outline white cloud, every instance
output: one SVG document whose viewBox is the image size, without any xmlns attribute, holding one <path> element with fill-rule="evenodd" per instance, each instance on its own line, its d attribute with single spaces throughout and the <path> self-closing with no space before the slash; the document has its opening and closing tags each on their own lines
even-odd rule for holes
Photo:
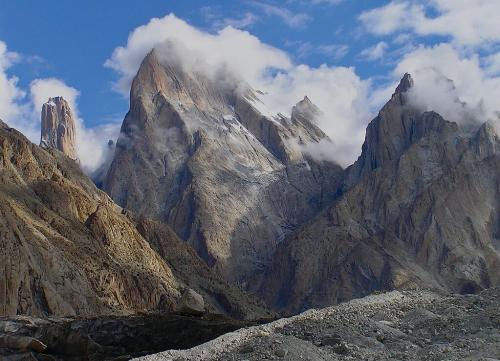
<svg viewBox="0 0 500 361">
<path fill-rule="evenodd" d="M 401 44 L 405 44 L 409 42 L 411 42 L 412 36 L 411 34 L 407 33 L 400 33 L 392 39 L 391 39 L 393 43 L 401 45 Z"/>
<path fill-rule="evenodd" d="M 25 96 L 25 92 L 18 87 L 18 78 L 14 76 L 9 76 L 6 71 L 18 60 L 19 56 L 17 53 L 9 52 L 5 43 L 0 40 L 0 119 L 7 121 L 8 119 L 12 119 L 12 123 L 20 121 L 19 117 L 23 110 L 19 102 Z"/>
<path fill-rule="evenodd" d="M 106 159 L 109 150 L 107 145 L 109 139 L 116 140 L 118 136 L 120 127 L 120 123 L 111 123 L 105 124 L 92 128 L 87 128 L 84 123 L 84 120 L 80 117 L 77 100 L 80 94 L 78 90 L 66 84 L 61 80 L 53 78 L 37 79 L 33 81 L 30 86 L 30 93 L 33 106 L 33 122 L 38 129 L 38 135 L 39 137 L 40 115 L 40 111 L 43 104 L 51 97 L 62 96 L 69 104 L 73 113 L 76 123 L 76 142 L 77 154 L 83 169 L 87 174 L 93 174 Z"/>
<path fill-rule="evenodd" d="M 300 100 L 306 95 L 323 111 L 324 115 L 318 121 L 319 126 L 329 135 L 334 145 L 330 148 L 331 156 L 344 166 L 352 163 L 359 154 L 364 136 L 365 128 L 371 116 L 369 110 L 368 101 L 369 82 L 361 80 L 356 74 L 353 68 L 341 67 L 331 67 L 324 65 L 317 68 L 312 68 L 306 65 L 297 65 L 288 71 L 279 73 L 272 77 L 262 79 L 261 87 L 266 93 L 262 98 L 267 107 L 274 113 L 279 112 L 288 115 L 293 104 Z M 323 159 L 326 149 L 322 145 L 321 150 Z"/>
<path fill-rule="evenodd" d="M 108 149 L 107 145 L 108 139 L 116 139 L 119 132 L 120 123 L 110 123 L 94 128 L 86 128 L 84 123 L 79 114 L 77 99 L 80 94 L 78 90 L 66 84 L 61 80 L 56 78 L 36 79 L 31 82 L 29 90 L 23 90 L 18 85 L 18 78 L 14 76 L 7 76 L 6 71 L 15 62 L 22 58 L 19 54 L 7 51 L 6 44 L 0 41 L 0 118 L 10 126 L 18 130 L 34 143 L 38 144 L 40 139 L 41 107 L 51 97 L 62 96 L 67 100 L 76 118 L 77 138 L 77 151 L 82 167 L 88 174 L 92 174 L 106 158 Z"/>
<path fill-rule="evenodd" d="M 488 75 L 500 75 L 500 52 L 497 53 L 493 54 L 492 54 L 486 57 L 484 61 L 485 65 L 485 70 Z"/>
<path fill-rule="evenodd" d="M 152 49 L 168 40 L 179 45 L 178 48 L 186 48 L 190 51 L 203 54 L 203 61 L 212 68 L 224 63 L 229 70 L 247 79 L 253 79 L 257 77 L 268 68 L 287 68 L 291 66 L 291 62 L 287 54 L 280 50 L 263 43 L 256 37 L 245 31 L 227 27 L 214 34 L 203 32 L 191 26 L 171 13 L 161 19 L 157 18 L 151 19 L 148 24 L 136 28 L 129 36 L 126 46 L 116 48 L 111 57 L 106 61 L 105 65 L 120 73 L 120 79 L 115 87 L 123 94 L 128 94 L 130 90 L 130 84 L 146 54 Z"/>
<path fill-rule="evenodd" d="M 147 24 L 136 29 L 131 33 L 125 46 L 117 48 L 106 64 L 120 74 L 120 89 L 127 92 L 144 56 L 154 47 L 161 49 L 165 41 L 174 42 L 184 65 L 201 67 L 204 63 L 213 71 L 223 66 L 234 74 L 238 75 L 255 88 L 264 92 L 262 99 L 266 106 L 263 110 L 268 116 L 279 112 L 288 115 L 292 106 L 306 95 L 323 110 L 325 116 L 319 120 L 319 125 L 333 139 L 333 145 L 330 149 L 331 156 L 346 166 L 356 159 L 360 151 L 366 127 L 372 116 L 373 111 L 387 101 L 401 76 L 408 71 L 415 77 L 414 103 L 428 110 L 435 110 L 450 120 L 461 122 L 467 118 L 478 117 L 481 122 L 495 113 L 500 87 L 498 79 L 490 76 L 496 65 L 495 59 L 491 57 L 489 72 L 484 68 L 478 55 L 465 55 L 450 44 L 443 44 L 433 47 L 417 47 L 409 46 L 401 53 L 401 58 L 388 84 L 373 89 L 371 79 L 364 80 L 358 77 L 354 68 L 327 66 L 312 67 L 302 64 L 295 64 L 285 52 L 264 43 L 248 32 L 228 27 L 212 35 L 197 29 L 171 14 L 161 19 L 153 19 Z M 372 59 L 382 57 L 388 45 L 383 41 L 364 53 Z M 328 149 L 322 143 L 319 154 L 324 158 Z M 313 46 L 307 42 L 304 51 L 312 51 Z M 447 78 L 455 80 L 455 88 L 451 88 Z M 468 103 L 467 110 L 456 98 Z M 302 46 L 302 43 L 290 45 Z"/>
<path fill-rule="evenodd" d="M 490 76 L 487 71 L 481 67 L 479 56 L 475 55 L 466 56 L 460 54 L 451 44 L 441 44 L 431 47 L 422 46 L 404 56 L 396 68 L 394 73 L 398 78 L 405 72 L 410 72 L 415 80 L 415 85 L 411 92 L 414 102 L 427 110 L 432 110 L 436 111 L 449 120 L 456 121 L 463 124 L 475 120 L 482 122 L 494 117 L 496 111 L 500 110 L 498 99 L 500 99 L 500 77 Z M 457 99 L 467 104 L 466 109 Z"/>
<path fill-rule="evenodd" d="M 408 18 L 413 18 L 412 10 L 414 9 L 409 1 L 391 1 L 390 3 L 382 7 L 376 8 L 362 13 L 359 18 L 363 23 L 367 30 L 378 35 L 386 35 L 394 32 L 397 30 L 403 29 L 411 25 L 407 24 Z"/>
<path fill-rule="evenodd" d="M 130 34 L 126 46 L 117 48 L 106 64 L 118 72 L 120 76 L 118 89 L 122 92 L 129 91 L 131 81 L 137 71 L 144 56 L 155 46 L 161 50 L 166 41 L 175 42 L 177 50 L 185 66 L 201 66 L 201 60 L 211 69 L 217 69 L 222 65 L 232 73 L 240 76 L 249 84 L 265 93 L 262 98 L 267 107 L 269 115 L 278 113 L 289 114 L 293 105 L 306 95 L 324 111 L 327 116 L 320 120 L 320 125 L 332 139 L 334 143 L 332 150 L 339 162 L 346 165 L 353 161 L 359 154 L 366 124 L 371 118 L 367 107 L 369 82 L 360 79 L 353 68 L 322 66 L 313 68 L 306 65 L 294 64 L 286 53 L 262 42 L 248 32 L 228 27 L 215 34 L 204 33 L 171 14 L 161 19 L 153 19 L 147 24 L 136 29 Z"/>
<path fill-rule="evenodd" d="M 371 47 L 363 50 L 361 53 L 361 56 L 369 60 L 377 60 L 383 58 L 388 47 L 387 43 L 382 41 Z"/>
<path fill-rule="evenodd" d="M 500 1 L 496 0 L 393 0 L 386 5 L 361 13 L 360 19 L 368 31 L 380 35 L 386 35 L 403 30 L 408 30 L 422 36 L 433 35 L 450 36 L 456 44 L 463 46 L 483 46 L 489 43 L 496 43 L 500 41 L 500 23 L 495 15 L 500 13 Z M 429 17 L 429 13 L 434 14 Z"/>
<path fill-rule="evenodd" d="M 448 119 L 463 124 L 473 121 L 482 122 L 495 117 L 499 109 L 498 100 L 500 96 L 500 55 L 497 51 L 500 40 L 500 23 L 494 15 L 500 13 L 500 0 L 393 0 L 385 5 L 362 13 L 359 18 L 369 32 L 382 36 L 397 33 L 394 43 L 409 43 L 409 34 L 420 36 L 441 36 L 450 38 L 449 43 L 443 43 L 433 46 L 415 46 L 411 42 L 397 52 L 402 56 L 394 72 L 396 78 L 409 71 L 415 79 L 415 86 L 411 91 L 413 102 L 424 109 L 436 111 Z"/>
<path fill-rule="evenodd" d="M 76 101 L 80 93 L 78 90 L 65 84 L 63 81 L 55 78 L 48 78 L 44 79 L 36 79 L 30 83 L 30 94 L 35 111 L 39 114 L 42 108 L 42 105 L 51 97 L 62 96 L 69 104 L 75 116 L 78 118 L 78 110 Z"/>
<path fill-rule="evenodd" d="M 77 134 L 77 146 L 78 154 L 83 170 L 89 175 L 94 175 L 96 171 L 98 171 L 101 165 L 109 159 L 109 152 L 115 151 L 107 146 L 109 140 L 116 141 L 120 132 L 121 122 L 103 124 L 92 128 L 86 128 L 82 123 Z"/>
</svg>

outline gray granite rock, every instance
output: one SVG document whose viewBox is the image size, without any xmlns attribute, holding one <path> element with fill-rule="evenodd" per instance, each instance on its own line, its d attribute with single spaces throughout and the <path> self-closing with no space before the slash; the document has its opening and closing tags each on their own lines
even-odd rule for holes
<svg viewBox="0 0 500 361">
<path fill-rule="evenodd" d="M 76 135 L 76 125 L 74 116 L 68 102 L 62 97 L 49 98 L 49 101 L 43 104 L 41 114 L 41 135 L 40 146 L 47 148 L 51 148 L 59 150 L 72 159 L 77 160 Z"/>
<path fill-rule="evenodd" d="M 269 117 L 259 111 L 258 91 L 230 81 L 217 81 L 201 73 L 184 69 L 182 65 L 171 60 L 165 63 L 155 49 L 144 60 L 132 85 L 130 110 L 124 120 L 113 160 L 104 185 L 106 192 L 120 205 L 144 216 L 156 219 L 171 226 L 179 236 L 193 246 L 201 257 L 227 279 L 249 289 L 258 284 L 258 275 L 270 264 L 276 245 L 291 231 L 311 218 L 332 198 L 343 172 L 337 164 L 324 162 L 316 162 L 302 151 L 303 145 L 320 141 L 328 137 L 308 117 L 317 112 L 309 100 L 299 103 L 291 119 L 280 115 Z"/>
<path fill-rule="evenodd" d="M 472 293 L 491 286 L 499 285 L 500 245 L 498 236 L 499 226 L 500 144 L 498 136 L 490 124 L 486 123 L 472 133 L 463 130 L 455 123 L 445 120 L 438 113 L 419 110 L 407 103 L 408 91 L 412 84 L 410 75 L 406 75 L 391 99 L 368 126 L 360 158 L 348 169 L 337 199 L 312 221 L 286 237 L 277 248 L 273 264 L 263 277 L 260 292 L 270 305 L 286 312 L 294 313 L 312 307 L 321 307 L 366 295 L 378 290 L 425 288 L 462 293 Z"/>
</svg>

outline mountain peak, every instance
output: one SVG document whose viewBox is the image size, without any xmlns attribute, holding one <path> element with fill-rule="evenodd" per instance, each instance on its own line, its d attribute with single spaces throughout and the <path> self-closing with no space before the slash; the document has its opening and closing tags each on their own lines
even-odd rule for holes
<svg viewBox="0 0 500 361">
<path fill-rule="evenodd" d="M 413 88 L 414 82 L 412 77 L 409 73 L 405 73 L 396 89 L 395 93 L 397 94 L 407 92 L 412 86 Z"/>
<path fill-rule="evenodd" d="M 72 159 L 77 160 L 76 149 L 76 126 L 72 111 L 67 101 L 61 96 L 49 98 L 47 102 L 43 104 L 41 115 L 41 135 L 40 146 L 47 148 L 51 148 L 56 149 L 62 152 Z"/>
<path fill-rule="evenodd" d="M 306 94 L 304 97 L 299 103 L 309 104 L 313 104 L 310 99 Z"/>
<path fill-rule="evenodd" d="M 306 119 L 310 121 L 314 122 L 321 113 L 321 110 L 310 100 L 308 96 L 304 96 L 304 98 L 295 105 L 292 109 L 291 118 L 294 119 Z"/>
</svg>

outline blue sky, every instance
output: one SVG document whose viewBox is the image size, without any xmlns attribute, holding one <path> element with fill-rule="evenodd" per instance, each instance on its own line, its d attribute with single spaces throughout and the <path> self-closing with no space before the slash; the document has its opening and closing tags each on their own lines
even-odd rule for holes
<svg viewBox="0 0 500 361">
<path fill-rule="evenodd" d="M 229 63 L 245 80 L 269 93 L 266 101 L 271 112 L 285 112 L 306 94 L 324 110 L 327 116 L 320 125 L 334 141 L 336 148 L 330 150 L 343 165 L 349 164 L 358 155 L 367 123 L 390 95 L 403 72 L 411 72 L 415 79 L 414 99 L 419 106 L 442 113 L 447 118 L 460 122 L 464 116 L 456 102 L 457 97 L 466 102 L 483 121 L 495 116 L 500 95 L 500 0 L 325 0 L 165 1 L 98 0 L 75 1 L 0 0 L 0 117 L 37 142 L 40 102 L 51 95 L 66 95 L 78 111 L 83 137 L 78 141 L 84 167 L 94 168 L 102 157 L 96 150 L 107 143 L 107 138 L 116 136 L 117 129 L 128 109 L 127 91 L 130 81 L 146 51 L 168 39 L 182 42 L 200 57 L 212 62 Z M 204 42 L 210 43 L 222 56 L 214 56 Z M 452 89 L 443 79 L 454 80 Z M 238 53 L 244 54 L 243 62 L 239 63 Z"/>
<path fill-rule="evenodd" d="M 10 50 L 31 57 L 11 68 L 9 72 L 18 76 L 23 87 L 27 87 L 34 78 L 58 77 L 80 91 L 79 108 L 89 126 L 116 118 L 123 118 L 129 104 L 123 97 L 112 90 L 111 84 L 116 78 L 116 73 L 103 66 L 115 47 L 125 43 L 130 32 L 136 27 L 146 23 L 153 17 L 162 17 L 172 12 L 197 27 L 213 32 L 218 29 L 212 22 L 226 18 L 237 18 L 246 12 L 255 13 L 260 19 L 246 29 L 265 42 L 285 50 L 302 62 L 316 66 L 322 63 L 338 65 L 355 65 L 361 76 L 367 77 L 377 72 L 379 67 L 358 58 L 359 52 L 374 40 L 359 36 L 359 24 L 357 17 L 362 10 L 383 3 L 383 1 L 346 1 L 338 5 L 306 5 L 300 2 L 285 4 L 291 12 L 309 16 L 302 27 L 292 28 L 277 16 L 265 16 L 259 7 L 244 1 L 164 1 L 158 0 L 138 1 L 108 0 L 68 1 L 48 0 L 44 1 L 28 0 L 0 0 L 0 39 L 8 44 Z M 313 46 L 350 45 L 346 55 L 341 57 L 319 51 L 301 55 L 298 42 L 311 42 Z M 278 5 L 283 2 L 272 2 Z"/>
</svg>

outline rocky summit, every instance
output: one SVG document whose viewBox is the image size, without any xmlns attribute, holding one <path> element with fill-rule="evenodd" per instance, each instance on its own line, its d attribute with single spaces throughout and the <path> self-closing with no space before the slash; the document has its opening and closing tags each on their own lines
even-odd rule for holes
<svg viewBox="0 0 500 361">
<path fill-rule="evenodd" d="M 277 248 L 272 266 L 264 278 L 260 291 L 270 306 L 293 313 L 312 307 L 321 307 L 366 295 L 378 290 L 429 288 L 460 293 L 474 293 L 486 288 L 499 285 L 500 250 L 499 227 L 500 141 L 491 124 L 485 123 L 471 134 L 453 122 L 443 119 L 438 113 L 422 111 L 411 104 L 408 99 L 413 82 L 407 73 L 390 100 L 368 126 L 360 157 L 346 172 L 338 197 L 314 219 L 285 238 Z"/>
<path fill-rule="evenodd" d="M 77 160 L 76 129 L 75 119 L 71 109 L 67 101 L 62 97 L 53 97 L 43 104 L 41 115 L 41 135 L 40 146 L 47 148 L 57 149 L 72 159 Z"/>
<path fill-rule="evenodd" d="M 255 287 L 259 275 L 271 264 L 275 248 L 285 236 L 311 218 L 332 198 L 343 171 L 335 163 L 317 162 L 303 151 L 305 145 L 328 139 L 313 121 L 318 109 L 306 98 L 296 106 L 291 118 L 279 114 L 273 117 L 265 116 L 258 110 L 261 105 L 257 92 L 223 72 L 215 78 L 193 69 L 186 69 L 180 61 L 171 56 L 166 58 L 160 50 L 152 50 L 144 60 L 133 82 L 130 97 L 130 109 L 123 122 L 114 157 L 104 185 L 104 190 L 121 206 L 169 225 L 183 239 L 194 248 L 203 259 L 229 281 L 247 288 Z"/>
<path fill-rule="evenodd" d="M 462 126 L 431 111 L 423 111 L 410 100 L 414 82 L 410 74 L 405 74 L 391 98 L 369 124 L 359 159 L 345 170 L 334 163 L 315 160 L 307 151 L 308 146 L 329 140 L 315 122 L 323 113 L 307 96 L 292 108 L 290 117 L 265 115 L 259 93 L 227 73 L 214 77 L 183 65 L 172 56 L 166 57 L 161 50 L 153 50 L 144 60 L 132 85 L 130 110 L 123 123 L 114 158 L 103 187 L 119 205 L 168 225 L 199 253 L 206 263 L 230 283 L 235 283 L 263 298 L 270 308 L 286 313 L 296 313 L 311 307 L 322 307 L 367 295 L 378 290 L 407 289 L 426 287 L 442 291 L 473 293 L 499 284 L 500 245 L 498 237 L 499 151 L 500 139 L 489 121 L 478 127 Z"/>
</svg>

